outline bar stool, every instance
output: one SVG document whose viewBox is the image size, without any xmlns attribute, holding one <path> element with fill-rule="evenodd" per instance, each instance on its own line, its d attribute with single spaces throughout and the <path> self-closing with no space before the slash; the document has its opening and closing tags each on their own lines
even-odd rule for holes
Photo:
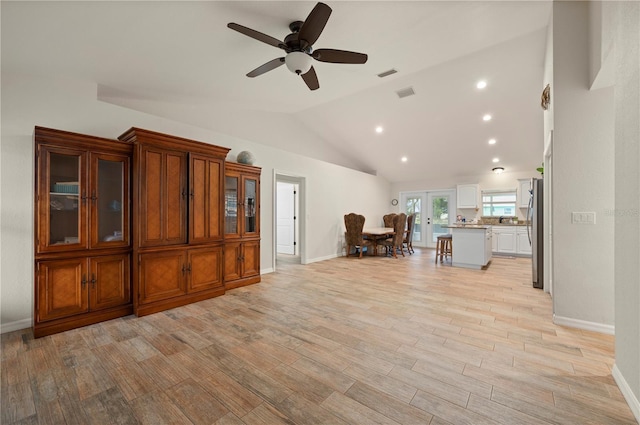
<svg viewBox="0 0 640 425">
<path fill-rule="evenodd" d="M 440 258 L 441 263 L 444 255 L 445 261 L 447 256 L 452 256 L 452 234 L 444 234 L 446 235 L 441 235 L 437 237 L 436 251 L 435 261 L 437 265 L 438 259 L 438 255 Z"/>
</svg>

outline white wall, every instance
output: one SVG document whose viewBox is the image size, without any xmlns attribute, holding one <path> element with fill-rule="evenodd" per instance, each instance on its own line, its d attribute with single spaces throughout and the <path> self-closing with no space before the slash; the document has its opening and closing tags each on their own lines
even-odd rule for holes
<svg viewBox="0 0 640 425">
<path fill-rule="evenodd" d="M 613 374 L 635 415 L 636 419 L 640 422 L 640 307 L 640 222 L 640 2 L 606 2 L 602 3 L 614 17 L 612 25 L 605 26 L 604 32 L 612 32 L 615 46 L 615 207 L 612 214 L 615 219 L 615 303 L 616 361 Z"/>
<path fill-rule="evenodd" d="M 379 221 L 386 210 L 389 194 L 389 182 L 379 177 L 268 147 L 252 141 L 242 140 L 192 126 L 167 120 L 97 100 L 97 87 L 94 83 L 75 81 L 56 81 L 33 77 L 2 74 L 2 139 L 0 165 L 1 232 L 0 251 L 0 320 L 3 332 L 31 326 L 33 306 L 33 200 L 34 166 L 32 133 L 36 125 L 103 137 L 115 138 L 132 126 L 149 129 L 231 148 L 228 158 L 233 160 L 239 151 L 251 150 L 257 159 L 256 165 L 262 167 L 261 188 L 261 264 L 264 272 L 270 271 L 273 255 L 273 169 L 306 178 L 306 257 L 308 262 L 316 261 L 342 255 L 343 215 L 354 210 L 364 214 L 368 220 Z"/>
<path fill-rule="evenodd" d="M 554 312 L 555 322 L 613 333 L 614 319 L 614 243 L 614 219 L 608 212 L 614 202 L 614 128 L 613 88 L 590 90 L 588 16 L 588 2 L 554 2 L 553 17 L 553 138 L 553 218 Z M 571 223 L 572 212 L 596 212 L 596 224 L 590 225 Z"/>
</svg>

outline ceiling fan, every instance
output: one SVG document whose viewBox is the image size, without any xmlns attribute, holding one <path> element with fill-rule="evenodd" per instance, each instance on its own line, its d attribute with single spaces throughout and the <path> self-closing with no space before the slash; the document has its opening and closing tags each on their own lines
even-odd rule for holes
<svg viewBox="0 0 640 425">
<path fill-rule="evenodd" d="M 252 38 L 283 50 L 287 53 L 285 57 L 276 58 L 262 65 L 248 73 L 247 77 L 256 77 L 285 64 L 290 71 L 300 75 L 311 91 L 319 88 L 318 78 L 312 64 L 312 59 L 324 62 L 350 64 L 365 64 L 368 58 L 366 54 L 348 51 L 332 49 L 313 49 L 313 45 L 321 34 L 333 10 L 326 4 L 318 2 L 305 21 L 294 21 L 288 26 L 292 33 L 287 35 L 283 41 L 244 26 L 234 23 L 229 23 L 227 27 Z"/>
</svg>

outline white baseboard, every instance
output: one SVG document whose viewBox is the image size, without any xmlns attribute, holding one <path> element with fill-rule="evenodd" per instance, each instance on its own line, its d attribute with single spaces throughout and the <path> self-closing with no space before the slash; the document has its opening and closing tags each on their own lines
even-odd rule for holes
<svg viewBox="0 0 640 425">
<path fill-rule="evenodd" d="M 274 271 L 274 270 L 271 266 L 270 268 L 262 269 L 260 270 L 260 274 L 264 274 L 273 273 Z"/>
<path fill-rule="evenodd" d="M 317 262 L 323 261 L 340 257 L 341 255 L 336 254 L 332 254 L 327 256 L 322 257 L 318 257 L 311 259 L 307 259 L 307 263 L 305 264 L 309 264 Z"/>
<path fill-rule="evenodd" d="M 631 389 L 626 380 L 615 363 L 612 369 L 612 375 L 615 381 L 633 413 L 637 421 L 640 423 L 640 402 L 636 396 Z"/>
<path fill-rule="evenodd" d="M 6 323 L 2 323 L 0 327 L 0 332 L 2 334 L 32 327 L 33 322 L 32 318 L 27 318 L 29 319 L 24 319 L 12 322 Z"/>
<path fill-rule="evenodd" d="M 553 323 L 557 325 L 565 326 L 570 327 L 602 333 L 604 334 L 615 335 L 615 327 L 612 325 L 608 325 L 600 323 L 587 321 L 559 316 L 554 314 L 553 317 Z"/>
</svg>

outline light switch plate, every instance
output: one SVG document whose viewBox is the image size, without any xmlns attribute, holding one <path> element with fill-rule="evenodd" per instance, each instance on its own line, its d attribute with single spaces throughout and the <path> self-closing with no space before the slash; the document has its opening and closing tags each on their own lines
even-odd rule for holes
<svg viewBox="0 0 640 425">
<path fill-rule="evenodd" d="M 572 212 L 572 219 L 571 219 L 573 224 L 595 224 L 596 222 L 596 213 L 594 212 Z"/>
</svg>

